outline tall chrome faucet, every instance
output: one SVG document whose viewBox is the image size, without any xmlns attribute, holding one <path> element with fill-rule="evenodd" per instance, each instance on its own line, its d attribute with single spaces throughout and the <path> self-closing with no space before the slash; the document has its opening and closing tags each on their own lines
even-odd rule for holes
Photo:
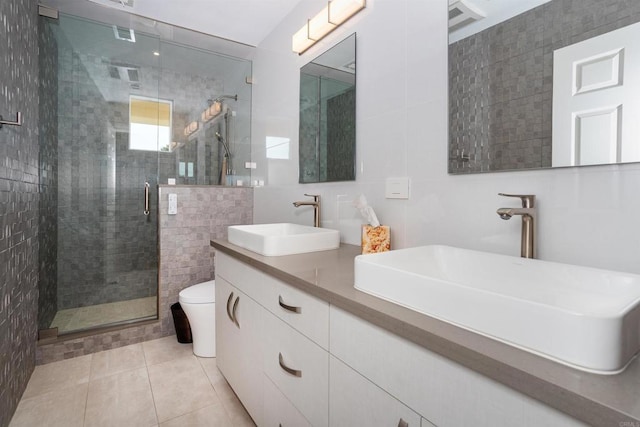
<svg viewBox="0 0 640 427">
<path fill-rule="evenodd" d="M 314 206 L 314 227 L 320 227 L 320 195 L 305 194 L 305 196 L 313 197 L 314 201 L 297 201 L 292 203 L 296 208 L 302 206 Z"/>
<path fill-rule="evenodd" d="M 522 218 L 521 245 L 521 257 L 528 258 L 535 258 L 535 221 L 536 217 L 535 200 L 535 195 L 519 195 L 499 193 L 500 196 L 521 198 L 522 204 L 522 208 L 498 208 L 497 213 L 502 220 L 510 220 L 515 215 L 520 215 Z"/>
</svg>

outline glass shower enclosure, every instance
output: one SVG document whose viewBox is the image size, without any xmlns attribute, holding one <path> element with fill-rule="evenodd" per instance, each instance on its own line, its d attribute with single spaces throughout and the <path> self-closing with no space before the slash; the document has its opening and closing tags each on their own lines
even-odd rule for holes
<svg viewBox="0 0 640 427">
<path fill-rule="evenodd" d="M 63 334 L 157 318 L 158 270 L 158 183 L 219 185 L 223 152 L 216 134 L 229 138 L 239 159 L 245 143 L 250 148 L 249 137 L 237 129 L 249 129 L 248 123 L 242 123 L 250 114 L 236 114 L 241 102 L 222 120 L 212 120 L 196 132 L 187 132 L 217 97 L 231 91 L 241 99 L 250 99 L 250 90 L 243 77 L 250 74 L 251 62 L 168 41 L 132 29 L 68 15 L 61 14 L 58 20 L 40 18 L 41 103 L 40 150 L 44 173 L 41 177 L 40 228 L 45 231 L 40 243 L 39 328 Z M 226 106 L 235 101 L 225 98 Z M 229 167 L 231 177 L 236 172 Z"/>
</svg>

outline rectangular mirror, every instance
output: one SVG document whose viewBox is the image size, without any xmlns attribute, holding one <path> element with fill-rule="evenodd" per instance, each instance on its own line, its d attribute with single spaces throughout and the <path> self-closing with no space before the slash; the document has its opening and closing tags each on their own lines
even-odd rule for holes
<svg viewBox="0 0 640 427">
<path fill-rule="evenodd" d="M 640 92 L 640 48 L 636 47 L 640 27 L 640 2 L 620 0 L 521 0 L 449 0 L 449 173 L 457 174 L 632 162 L 640 161 L 640 131 L 637 111 L 640 107 L 640 97 L 629 95 Z"/>
<path fill-rule="evenodd" d="M 355 154 L 356 42 L 356 33 L 350 36 L 304 66 L 300 69 L 300 114 L 299 137 L 299 183 L 309 183 L 355 180 Z"/>
</svg>

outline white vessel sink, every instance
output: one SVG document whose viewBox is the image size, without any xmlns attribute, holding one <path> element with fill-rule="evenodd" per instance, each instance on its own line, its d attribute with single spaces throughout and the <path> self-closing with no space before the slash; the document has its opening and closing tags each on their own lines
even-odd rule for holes
<svg viewBox="0 0 640 427">
<path fill-rule="evenodd" d="M 242 225 L 228 227 L 228 242 L 265 256 L 279 256 L 329 250 L 338 248 L 340 244 L 340 238 L 339 231 L 330 229 L 312 227 L 289 223 Z"/>
<path fill-rule="evenodd" d="M 600 374 L 613 374 L 621 372 L 640 349 L 640 275 L 493 254 L 444 246 L 425 246 L 376 254 L 357 256 L 355 262 L 355 287 L 360 290 L 414 310 L 579 369 Z"/>
</svg>

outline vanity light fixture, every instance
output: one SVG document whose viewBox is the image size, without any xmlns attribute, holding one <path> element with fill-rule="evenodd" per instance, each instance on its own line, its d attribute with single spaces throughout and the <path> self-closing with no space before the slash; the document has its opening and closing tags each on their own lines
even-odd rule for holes
<svg viewBox="0 0 640 427">
<path fill-rule="evenodd" d="M 366 6 L 366 0 L 331 0 L 317 15 L 310 19 L 308 19 L 306 24 L 292 36 L 292 48 L 294 52 L 301 54 L 332 31 L 350 18 Z"/>
</svg>

